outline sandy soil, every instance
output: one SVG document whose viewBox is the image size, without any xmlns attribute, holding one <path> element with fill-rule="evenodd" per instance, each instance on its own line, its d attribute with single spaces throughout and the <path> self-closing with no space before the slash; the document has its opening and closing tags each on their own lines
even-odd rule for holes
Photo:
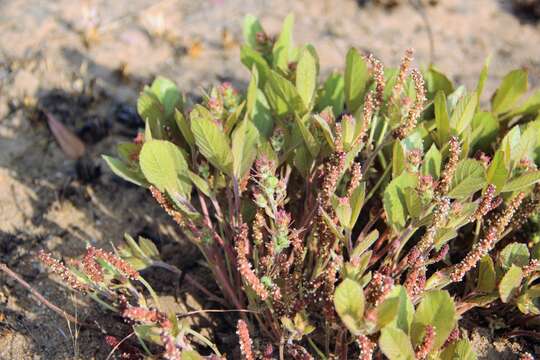
<svg viewBox="0 0 540 360">
<path fill-rule="evenodd" d="M 132 115 L 138 91 L 158 73 L 173 78 L 189 96 L 197 97 L 201 88 L 226 80 L 244 87 L 248 74 L 239 63 L 238 56 L 242 16 L 247 13 L 259 15 L 270 32 L 277 31 L 284 16 L 291 11 L 297 14 L 296 39 L 313 43 L 318 48 L 323 73 L 342 66 L 345 52 L 350 45 L 372 52 L 387 64 L 396 65 L 404 49 L 414 46 L 418 63 L 425 66 L 432 61 L 457 82 L 473 87 L 486 56 L 493 54 L 492 70 L 486 89 L 491 92 L 505 72 L 517 67 L 528 67 L 532 86 L 540 87 L 540 25 L 514 16 L 507 2 L 492 0 L 440 0 L 437 6 L 416 7 L 406 4 L 389 10 L 350 0 L 279 0 L 129 1 L 5 0 L 0 2 L 0 258 L 47 297 L 84 319 L 95 319 L 104 331 L 69 328 L 65 320 L 40 305 L 13 281 L 0 275 L 0 359 L 105 359 L 110 351 L 103 343 L 104 332 L 114 332 L 96 312 L 76 299 L 37 263 L 35 255 L 39 249 L 48 249 L 61 258 L 79 256 L 87 244 L 103 247 L 121 241 L 123 233 L 144 234 L 157 242 L 167 260 L 198 275 L 197 254 L 175 234 L 172 224 L 143 190 L 129 185 L 114 177 L 101 161 L 98 155 L 114 152 L 115 143 L 135 136 L 138 119 Z M 57 145 L 35 105 L 52 114 L 86 142 L 87 152 L 84 162 L 69 160 Z M 204 299 L 197 298 L 186 285 L 177 283 L 168 273 L 149 273 L 149 279 L 171 279 L 157 289 L 177 311 L 204 307 Z M 483 357 L 493 359 L 516 358 L 515 352 L 522 347 L 519 342 L 492 341 L 484 329 L 475 334 L 477 347 Z M 430 30 L 435 44 L 430 47 Z"/>
</svg>

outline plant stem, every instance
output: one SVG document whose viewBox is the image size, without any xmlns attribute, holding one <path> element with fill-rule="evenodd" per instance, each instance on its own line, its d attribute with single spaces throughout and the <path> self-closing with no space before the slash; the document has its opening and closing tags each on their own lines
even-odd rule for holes
<svg viewBox="0 0 540 360">
<path fill-rule="evenodd" d="M 82 325 L 82 324 L 77 318 L 50 302 L 34 288 L 19 275 L 8 267 L 5 263 L 0 263 L 0 270 L 13 279 L 30 292 L 37 300 L 50 309 L 65 318 L 69 321 L 75 324 Z"/>
</svg>

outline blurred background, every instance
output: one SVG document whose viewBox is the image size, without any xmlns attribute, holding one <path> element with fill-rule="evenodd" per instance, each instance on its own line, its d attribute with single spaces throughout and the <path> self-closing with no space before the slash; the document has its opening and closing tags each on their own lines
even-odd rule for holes
<svg viewBox="0 0 540 360">
<path fill-rule="evenodd" d="M 416 50 L 416 65 L 426 67 L 433 63 L 456 83 L 474 87 L 486 57 L 492 55 L 492 64 L 484 98 L 485 103 L 505 72 L 519 67 L 528 69 L 531 88 L 540 88 L 540 0 L 193 0 L 130 0 L 88 1 L 0 0 L 0 260 L 18 272 L 47 297 L 84 317 L 92 315 L 59 284 L 49 277 L 35 259 L 37 250 L 46 249 L 61 257 L 73 257 L 81 254 L 87 243 L 105 248 L 121 240 L 124 232 L 144 235 L 156 242 L 165 259 L 188 271 L 197 268 L 197 252 L 178 238 L 170 221 L 150 199 L 147 193 L 114 177 L 100 159 L 100 155 L 114 153 L 117 142 L 135 137 L 142 123 L 136 112 L 136 98 L 141 89 L 159 74 L 173 79 L 190 98 L 195 99 L 212 84 L 227 81 L 240 88 L 244 88 L 249 74 L 239 62 L 242 18 L 247 13 L 259 16 L 269 34 L 277 32 L 284 17 L 291 12 L 296 15 L 295 36 L 297 43 L 310 42 L 318 49 L 323 74 L 343 67 L 345 54 L 350 45 L 372 53 L 388 66 L 397 66 L 405 49 L 412 47 Z M 17 285 L 1 276 L 0 287 L 0 359 L 105 359 L 110 349 L 105 346 L 101 332 L 69 328 L 65 321 L 38 305 Z M 510 358 L 519 343 L 491 342 L 488 329 L 479 329 L 475 342 L 485 358 Z M 74 161 L 58 145 L 47 123 L 48 118 L 76 135 L 81 141 L 78 148 L 85 155 Z M 172 276 L 170 283 L 157 290 L 170 299 L 171 306 L 187 309 L 205 306 L 189 295 L 189 289 L 174 282 Z M 148 274 L 165 280 L 169 273 Z M 222 337 L 235 336 L 224 331 Z"/>
</svg>

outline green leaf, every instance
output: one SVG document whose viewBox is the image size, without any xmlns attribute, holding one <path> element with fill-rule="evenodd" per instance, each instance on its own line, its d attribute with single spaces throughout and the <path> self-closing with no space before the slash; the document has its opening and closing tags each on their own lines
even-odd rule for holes
<svg viewBox="0 0 540 360">
<path fill-rule="evenodd" d="M 503 303 L 507 303 L 510 299 L 517 295 L 517 291 L 521 285 L 523 277 L 523 273 L 521 268 L 513 264 L 505 275 L 504 275 L 499 284 L 499 292 L 500 298 Z"/>
<path fill-rule="evenodd" d="M 344 75 L 345 87 L 345 99 L 347 106 L 347 110 L 351 113 L 356 113 L 357 110 L 363 102 L 363 98 L 367 80 L 368 78 L 368 70 L 366 62 L 360 55 L 356 49 L 352 48 L 348 52 L 346 58 L 345 77 Z"/>
<path fill-rule="evenodd" d="M 540 91 L 537 91 L 532 95 L 522 104 L 517 108 L 510 113 L 509 116 L 514 117 L 514 116 L 533 115 L 540 110 Z"/>
<path fill-rule="evenodd" d="M 426 75 L 426 80 L 428 92 L 431 94 L 435 94 L 439 91 L 443 91 L 445 94 L 449 94 L 453 92 L 453 85 L 451 81 L 446 76 L 446 75 L 441 72 L 431 65 Z"/>
<path fill-rule="evenodd" d="M 510 165 L 510 170 L 512 170 L 514 165 L 511 160 L 516 158 L 516 151 L 519 147 L 521 136 L 521 131 L 519 126 L 514 126 L 504 137 L 501 143 L 500 149 L 505 151 L 505 162 L 507 166 Z"/>
<path fill-rule="evenodd" d="M 392 178 L 396 178 L 404 172 L 406 168 L 406 158 L 404 146 L 402 145 L 401 141 L 395 141 L 393 145 L 392 160 Z"/>
<path fill-rule="evenodd" d="M 192 119 L 191 124 L 191 128 L 197 145 L 202 155 L 216 168 L 227 174 L 232 174 L 233 160 L 232 151 L 227 137 L 223 131 L 218 125 L 207 116 Z"/>
<path fill-rule="evenodd" d="M 201 191 L 204 195 L 210 198 L 213 198 L 212 192 L 207 181 L 191 171 L 188 171 L 188 176 L 197 189 Z"/>
<path fill-rule="evenodd" d="M 450 190 L 448 194 L 451 198 L 457 198 L 457 199 L 469 197 L 486 185 L 486 180 L 484 168 L 479 161 L 471 159 L 466 159 L 459 162 L 450 185 Z"/>
<path fill-rule="evenodd" d="M 317 60 L 313 53 L 306 48 L 302 52 L 297 65 L 296 76 L 296 87 L 301 98 L 304 104 L 305 108 L 310 109 L 313 104 L 313 100 L 317 84 Z"/>
<path fill-rule="evenodd" d="M 316 158 L 320 150 L 320 144 L 312 134 L 308 128 L 308 123 L 311 117 L 309 113 L 302 118 L 295 115 L 296 123 L 301 133 L 303 139 L 312 157 Z"/>
<path fill-rule="evenodd" d="M 466 129 L 470 126 L 472 120 L 478 103 L 478 98 L 474 92 L 465 96 L 460 99 L 456 105 L 451 116 L 450 121 L 451 127 L 455 130 L 457 134 L 461 134 Z"/>
<path fill-rule="evenodd" d="M 486 255 L 480 260 L 479 265 L 477 288 L 478 291 L 486 293 L 491 293 L 496 287 L 496 274 L 494 266 L 493 261 L 489 255 Z"/>
<path fill-rule="evenodd" d="M 195 146 L 195 141 L 188 121 L 181 112 L 177 109 L 175 109 L 175 120 L 177 125 L 185 140 L 191 148 Z"/>
<path fill-rule="evenodd" d="M 447 102 L 445 94 L 443 91 L 438 91 L 436 95 L 434 102 L 435 115 L 435 119 L 437 128 L 437 135 L 439 143 L 438 144 L 440 148 L 449 141 L 450 137 L 450 121 L 447 108 Z"/>
<path fill-rule="evenodd" d="M 344 103 L 345 99 L 344 84 L 344 78 L 341 74 L 337 73 L 332 73 L 327 79 L 323 85 L 323 89 L 318 101 L 317 108 L 318 111 L 321 111 L 327 107 L 330 106 L 332 109 L 334 116 L 337 117 L 343 112 Z"/>
<path fill-rule="evenodd" d="M 148 184 L 146 180 L 138 169 L 135 169 L 129 166 L 120 160 L 106 155 L 102 155 L 102 157 L 113 172 L 115 174 L 121 178 L 134 184 L 140 186 L 147 186 Z"/>
<path fill-rule="evenodd" d="M 477 356 L 470 342 L 466 339 L 463 339 L 451 344 L 447 347 L 443 351 L 440 356 L 440 360 L 477 360 Z"/>
<path fill-rule="evenodd" d="M 276 113 L 278 116 L 282 117 L 288 114 L 293 114 L 295 111 L 301 113 L 305 113 L 303 102 L 294 85 L 288 80 L 274 71 L 270 71 L 268 80 L 265 86 L 265 94 L 271 107 Z"/>
<path fill-rule="evenodd" d="M 417 181 L 417 177 L 404 171 L 399 177 L 392 180 L 386 188 L 383 197 L 383 204 L 389 223 L 393 226 L 399 228 L 403 227 L 405 224 L 408 216 L 405 195 L 405 191 L 410 191 L 411 189 L 406 188 L 415 188 Z"/>
<path fill-rule="evenodd" d="M 530 160 L 534 160 L 536 154 L 535 153 L 538 149 L 538 145 L 540 145 L 540 117 L 539 120 L 533 121 L 528 123 L 522 128 L 523 130 L 517 147 L 513 149 L 511 158 L 514 162 L 519 163 L 522 159 Z"/>
<path fill-rule="evenodd" d="M 163 107 L 165 117 L 168 117 L 173 114 L 175 107 L 180 100 L 181 96 L 175 83 L 170 80 L 160 76 L 158 76 L 153 82 L 150 88 L 150 91 L 155 94 L 160 103 L 164 106 Z"/>
<path fill-rule="evenodd" d="M 269 138 L 272 133 L 274 125 L 274 121 L 267 101 L 262 91 L 258 88 L 259 80 L 259 74 L 256 67 L 254 65 L 247 93 L 247 113 L 260 134 L 260 137 Z"/>
<path fill-rule="evenodd" d="M 434 326 L 436 334 L 432 349 L 438 349 L 443 345 L 450 333 L 456 325 L 457 317 L 455 305 L 450 295 L 447 291 L 432 291 L 425 294 L 416 311 L 411 329 L 411 337 L 415 345 L 421 343 L 424 333 L 425 328 L 428 324 Z"/>
<path fill-rule="evenodd" d="M 322 132 L 323 136 L 327 142 L 331 149 L 334 149 L 335 143 L 334 137 L 331 129 L 328 123 L 319 115 L 315 115 L 314 120 L 318 127 Z"/>
<path fill-rule="evenodd" d="M 159 251 L 154 243 L 150 240 L 143 237 L 139 237 L 139 247 L 146 257 L 148 257 L 152 259 L 159 259 Z"/>
<path fill-rule="evenodd" d="M 422 206 L 422 201 L 419 194 L 415 189 L 409 188 L 408 191 L 405 191 L 404 194 L 407 210 L 407 212 L 411 218 L 415 219 L 415 220 L 419 218 L 422 214 L 423 207 Z"/>
<path fill-rule="evenodd" d="M 379 238 L 379 234 L 378 230 L 373 230 L 360 242 L 357 244 L 353 251 L 352 257 L 359 256 L 365 252 L 368 248 L 370 248 L 373 243 Z"/>
<path fill-rule="evenodd" d="M 244 42 L 248 45 L 253 48 L 257 48 L 257 44 L 256 37 L 257 33 L 264 32 L 263 28 L 258 19 L 258 18 L 248 13 L 244 18 L 243 25 L 243 30 Z"/>
<path fill-rule="evenodd" d="M 394 287 L 381 304 L 377 308 L 377 324 L 379 328 L 383 328 L 388 325 L 400 329 L 407 334 L 409 333 L 411 324 L 412 324 L 414 313 L 414 307 L 404 287 L 400 285 Z"/>
<path fill-rule="evenodd" d="M 523 294 L 518 297 L 516 304 L 521 312 L 528 315 L 528 314 L 535 315 L 540 315 L 540 300 L 539 302 L 540 294 L 540 285 L 533 285 L 526 290 Z"/>
<path fill-rule="evenodd" d="M 352 211 L 350 221 L 350 228 L 353 228 L 358 218 L 363 207 L 366 193 L 365 192 L 366 188 L 365 182 L 361 182 L 353 191 L 350 198 L 351 207 Z"/>
<path fill-rule="evenodd" d="M 166 191 L 172 193 L 178 193 L 189 198 L 191 191 L 191 185 L 189 181 L 186 181 L 185 174 L 188 169 L 188 166 L 183 154 L 177 146 L 170 142 L 162 140 L 153 140 L 145 142 L 140 153 L 139 160 L 140 166 L 143 173 L 147 180 L 154 185 L 161 191 Z"/>
<path fill-rule="evenodd" d="M 160 102 L 156 95 L 148 89 L 145 89 L 140 95 L 137 101 L 137 109 L 139 114 L 143 120 L 146 124 L 146 129 L 152 133 L 154 137 L 161 138 L 161 123 L 164 117 L 164 110 L 163 106 Z M 148 140 L 147 135 L 144 139 Z"/>
<path fill-rule="evenodd" d="M 483 150 L 486 152 L 491 152 L 491 146 L 495 141 L 499 133 L 499 124 L 497 120 L 492 113 L 486 112 L 477 112 L 474 116 L 472 122 L 472 128 L 470 144 L 470 148 L 478 148 Z"/>
<path fill-rule="evenodd" d="M 520 267 L 528 266 L 530 254 L 527 245 L 520 243 L 512 243 L 508 245 L 501 251 L 500 256 L 501 263 L 503 270 L 507 270 L 513 265 Z"/>
<path fill-rule="evenodd" d="M 183 350 L 181 354 L 181 360 L 203 360 L 204 358 L 197 352 L 193 350 Z"/>
<path fill-rule="evenodd" d="M 234 131 L 232 135 L 233 172 L 237 179 L 242 179 L 250 169 L 257 155 L 257 148 L 259 141 L 258 131 L 254 124 L 245 117 L 241 123 Z"/>
<path fill-rule="evenodd" d="M 243 64 L 247 67 L 250 72 L 254 65 L 257 69 L 259 77 L 259 87 L 263 87 L 267 80 L 270 69 L 268 64 L 261 54 L 254 50 L 252 47 L 245 45 L 241 47 L 240 54 L 240 59 Z"/>
<path fill-rule="evenodd" d="M 337 312 L 343 322 L 352 333 L 358 336 L 363 322 L 364 305 L 365 301 L 362 287 L 355 281 L 350 279 L 345 279 L 342 283 L 337 286 L 334 296 L 334 304 Z"/>
<path fill-rule="evenodd" d="M 406 333 L 402 330 L 389 326 L 382 329 L 379 339 L 379 346 L 384 355 L 391 360 L 415 360 L 415 354 L 410 340 Z"/>
<path fill-rule="evenodd" d="M 495 185 L 498 192 L 502 191 L 508 177 L 509 173 L 505 163 L 505 154 L 503 150 L 498 150 L 495 154 L 493 158 L 487 171 L 486 177 L 487 183 Z"/>
<path fill-rule="evenodd" d="M 526 70 L 519 69 L 509 72 L 503 79 L 492 100 L 492 112 L 497 115 L 510 111 L 521 96 L 524 95 L 527 90 L 528 84 L 528 75 Z"/>
<path fill-rule="evenodd" d="M 479 101 L 481 97 L 483 92 L 484 86 L 488 76 L 490 63 L 491 63 L 491 56 L 488 56 L 485 61 L 482 69 L 480 74 L 476 90 L 479 99 Z"/>
<path fill-rule="evenodd" d="M 348 229 L 353 229 L 350 227 L 351 213 L 351 207 L 349 203 L 345 203 L 341 202 L 336 196 L 337 201 L 334 207 L 336 215 L 338 219 L 340 224 L 344 227 Z"/>
<path fill-rule="evenodd" d="M 287 72 L 288 70 L 288 64 L 292 61 L 293 43 L 293 33 L 292 35 L 294 24 L 294 16 L 291 12 L 284 20 L 280 34 L 277 39 L 272 50 L 273 60 L 274 66 L 282 71 Z"/>
<path fill-rule="evenodd" d="M 538 169 L 537 171 L 533 171 L 525 173 L 507 182 L 503 187 L 502 192 L 511 192 L 521 190 L 534 184 L 540 181 L 540 172 Z"/>
<path fill-rule="evenodd" d="M 424 162 L 422 166 L 422 175 L 431 175 L 433 179 L 437 179 L 440 177 L 442 158 L 442 156 L 440 152 L 437 148 L 435 144 L 432 144 L 431 148 L 427 152 L 424 157 Z"/>
<path fill-rule="evenodd" d="M 308 177 L 314 160 L 311 156 L 309 151 L 305 145 L 301 144 L 295 149 L 293 163 L 295 167 L 299 170 L 300 174 L 306 178 Z"/>
</svg>

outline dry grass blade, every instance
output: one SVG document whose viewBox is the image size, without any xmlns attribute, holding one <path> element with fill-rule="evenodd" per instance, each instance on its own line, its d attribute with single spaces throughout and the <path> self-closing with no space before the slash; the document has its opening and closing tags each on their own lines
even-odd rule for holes
<svg viewBox="0 0 540 360">
<path fill-rule="evenodd" d="M 85 145 L 80 139 L 80 138 L 67 128 L 51 114 L 45 111 L 45 113 L 49 127 L 53 135 L 63 151 L 68 157 L 75 160 L 80 158 L 84 155 L 85 151 Z"/>
</svg>

